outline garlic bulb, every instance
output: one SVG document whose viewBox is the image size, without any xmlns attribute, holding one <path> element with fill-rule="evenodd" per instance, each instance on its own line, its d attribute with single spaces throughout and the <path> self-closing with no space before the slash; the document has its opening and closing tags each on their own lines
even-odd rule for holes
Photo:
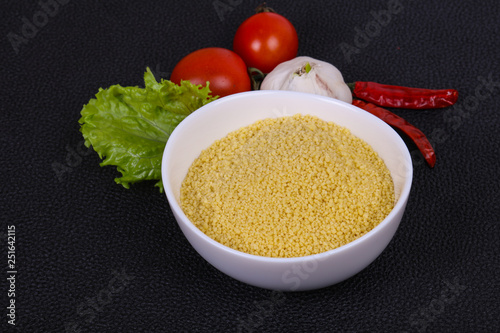
<svg viewBox="0 0 500 333">
<path fill-rule="evenodd" d="M 351 91 L 344 81 L 342 74 L 338 69 L 329 63 L 305 56 L 301 56 L 282 63 L 277 66 L 266 76 L 261 85 L 260 90 L 289 90 L 316 94 L 330 97 L 341 100 L 350 104 L 352 103 L 352 95 Z"/>
</svg>

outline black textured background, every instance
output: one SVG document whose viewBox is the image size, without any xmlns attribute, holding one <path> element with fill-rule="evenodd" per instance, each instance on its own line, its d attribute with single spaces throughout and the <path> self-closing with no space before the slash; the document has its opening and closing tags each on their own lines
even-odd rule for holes
<svg viewBox="0 0 500 333">
<path fill-rule="evenodd" d="M 300 38 L 299 53 L 331 62 L 343 72 L 346 81 L 362 80 L 419 87 L 459 89 L 460 97 L 455 107 L 439 110 L 396 110 L 399 114 L 423 130 L 434 143 L 437 154 L 436 168 L 429 169 L 409 141 L 407 146 L 414 154 L 414 183 L 405 215 L 393 241 L 377 260 L 362 272 L 342 283 L 316 291 L 293 293 L 275 293 L 240 283 L 214 269 L 191 248 L 176 225 L 165 197 L 149 184 L 138 184 L 128 191 L 113 182 L 118 173 L 114 167 L 100 168 L 97 154 L 84 148 L 78 122 L 80 109 L 101 88 L 114 84 L 141 85 L 146 65 L 165 79 L 181 57 L 201 47 L 216 46 L 231 48 L 233 35 L 239 24 L 251 14 L 260 1 L 223 0 L 213 1 L 62 1 L 44 22 L 40 4 L 52 2 L 2 0 L 0 7 L 0 149 L 1 267 L 7 264 L 7 225 L 16 226 L 16 327 L 7 324 L 7 268 L 0 273 L 0 331 L 41 332 L 500 332 L 499 179 L 499 96 L 500 6 L 498 1 L 357 1 L 268 1 L 269 5 L 292 21 Z M 359 32 L 373 26 L 374 15 L 392 4 L 402 8 L 379 31 L 373 30 L 370 40 L 359 40 Z M 23 25 L 35 19 L 42 27 L 15 48 L 8 38 L 14 33 L 22 37 Z M 358 52 L 346 57 L 341 45 L 358 46 Z"/>
</svg>

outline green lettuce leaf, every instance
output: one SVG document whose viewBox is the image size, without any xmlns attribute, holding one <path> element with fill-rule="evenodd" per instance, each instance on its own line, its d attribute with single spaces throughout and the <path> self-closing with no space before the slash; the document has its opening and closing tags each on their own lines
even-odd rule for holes
<svg viewBox="0 0 500 333">
<path fill-rule="evenodd" d="M 114 85 L 106 89 L 100 88 L 95 98 L 90 100 L 81 110 L 80 129 L 85 140 L 85 145 L 94 149 L 103 160 L 100 166 L 115 165 L 122 176 L 114 180 L 128 189 L 132 183 L 146 180 L 157 180 L 155 186 L 163 190 L 161 179 L 161 161 L 166 142 L 176 126 L 192 112 L 217 98 L 210 95 L 209 85 L 204 87 L 184 81 L 177 85 L 168 80 L 157 81 L 148 67 L 144 77 L 145 87 L 123 87 L 119 85 Z"/>
</svg>

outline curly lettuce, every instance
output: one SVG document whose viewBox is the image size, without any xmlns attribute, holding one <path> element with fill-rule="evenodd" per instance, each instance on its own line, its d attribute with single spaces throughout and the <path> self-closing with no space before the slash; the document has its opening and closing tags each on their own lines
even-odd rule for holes
<svg viewBox="0 0 500 333">
<path fill-rule="evenodd" d="M 114 165 L 122 176 L 115 179 L 116 183 L 128 188 L 133 183 L 146 180 L 156 180 L 155 185 L 163 192 L 163 187 L 161 179 L 161 161 L 166 142 L 176 126 L 192 112 L 217 98 L 212 96 L 208 83 L 206 87 L 192 84 L 188 81 L 183 81 L 179 86 L 168 80 L 157 81 L 148 67 L 144 77 L 145 87 L 123 87 L 119 85 L 114 85 L 106 89 L 100 88 L 98 93 L 82 108 L 79 124 L 87 147 L 92 146 L 102 160 L 101 166 Z"/>
</svg>

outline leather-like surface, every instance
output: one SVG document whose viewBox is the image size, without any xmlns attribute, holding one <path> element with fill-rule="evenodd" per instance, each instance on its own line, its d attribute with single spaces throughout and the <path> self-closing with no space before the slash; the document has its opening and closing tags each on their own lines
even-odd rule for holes
<svg viewBox="0 0 500 333">
<path fill-rule="evenodd" d="M 102 88 L 115 84 L 142 85 L 142 75 L 147 65 L 165 79 L 182 56 L 202 47 L 215 46 L 231 48 L 233 35 L 240 23 L 253 12 L 259 1 L 150 1 L 144 2 L 43 0 L 39 2 L 2 1 L 0 8 L 0 70 L 0 186 L 2 268 L 7 264 L 7 226 L 16 225 L 16 327 L 7 323 L 8 290 L 7 267 L 2 273 L 0 331 L 41 332 L 500 332 L 500 274 L 499 185 L 498 174 L 500 101 L 499 30 L 500 4 L 496 1 L 318 1 L 276 1 L 267 3 L 294 23 L 299 36 L 299 53 L 333 63 L 341 70 L 346 81 L 367 81 L 431 88 L 458 88 L 460 96 L 456 106 L 438 110 L 393 110 L 418 127 L 433 141 L 438 159 L 434 170 L 425 165 L 414 145 L 405 139 L 414 158 L 414 184 L 401 225 L 390 245 L 367 269 L 342 283 L 316 291 L 293 293 L 277 293 L 240 283 L 214 269 L 192 249 L 177 226 L 164 196 L 149 183 L 135 185 L 128 191 L 113 182 L 118 173 L 114 167 L 100 167 L 98 154 L 84 147 L 78 124 L 81 107 Z"/>
</svg>

